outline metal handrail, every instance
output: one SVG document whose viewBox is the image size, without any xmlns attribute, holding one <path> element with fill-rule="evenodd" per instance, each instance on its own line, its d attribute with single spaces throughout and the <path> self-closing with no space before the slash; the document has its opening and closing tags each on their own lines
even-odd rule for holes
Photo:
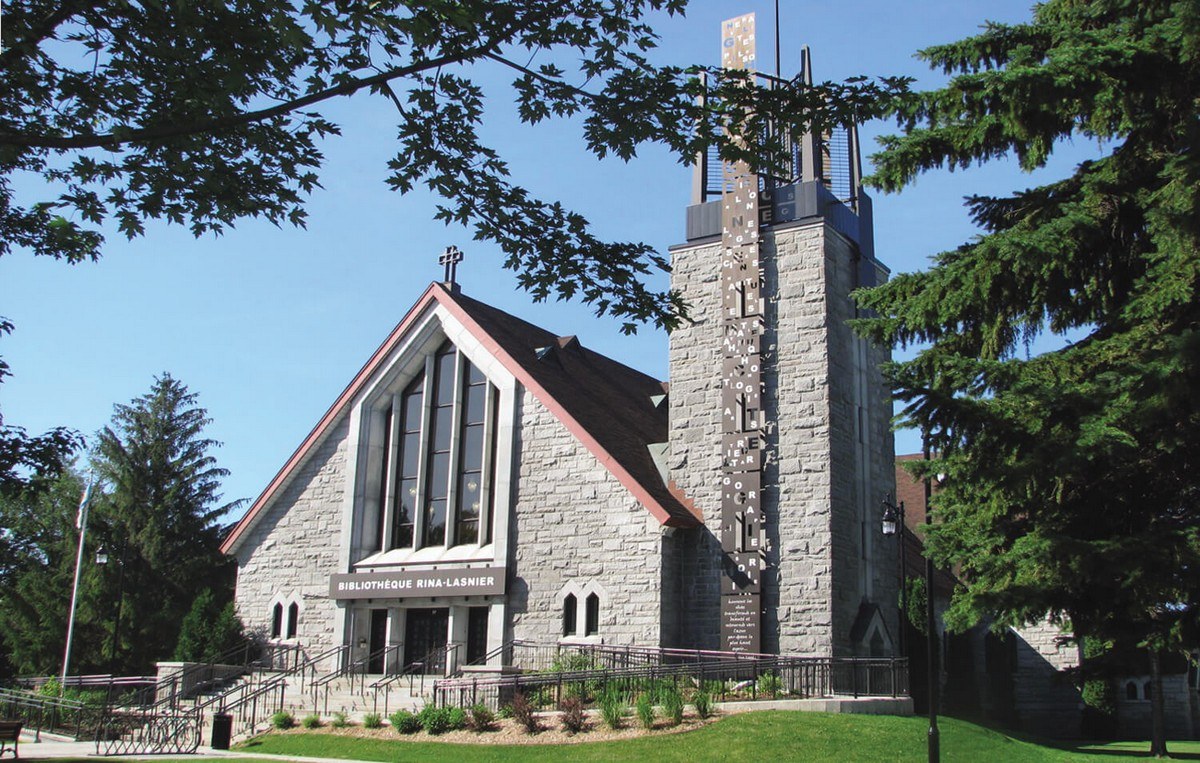
<svg viewBox="0 0 1200 763">
<path fill-rule="evenodd" d="M 318 664 L 344 651 L 346 647 L 341 645 L 330 648 L 293 666 L 292 668 L 257 685 L 251 684 L 243 684 L 203 702 L 197 703 L 196 708 L 203 710 L 216 705 L 218 712 L 228 712 L 232 710 L 239 709 L 240 705 L 251 699 L 287 684 L 289 678 L 300 675 L 303 680 L 303 674 L 310 671 L 314 674 Z M 230 701 L 230 697 L 241 692 L 243 697 Z"/>
<path fill-rule="evenodd" d="M 385 676 L 370 686 L 373 691 L 373 708 L 378 711 L 379 691 L 384 690 L 384 714 L 388 714 L 392 684 L 396 683 L 407 677 L 409 693 L 413 692 L 416 676 L 420 676 L 419 692 L 423 695 L 425 690 L 426 668 L 432 664 L 436 664 L 439 659 L 444 659 L 447 666 L 450 656 L 462 646 L 459 642 L 450 642 L 445 645 L 432 650 L 421 659 L 409 663 L 399 672 Z"/>
<path fill-rule="evenodd" d="M 429 652 L 420 659 L 409 663 L 399 672 L 386 675 L 372 684 L 367 688 L 376 689 L 384 688 L 407 677 L 410 681 L 410 690 L 412 686 L 412 677 L 417 671 L 437 662 L 441 658 L 447 658 L 462 646 L 457 642 L 451 642 Z"/>
<path fill-rule="evenodd" d="M 50 731 L 57 729 L 63 731 L 71 730 L 71 726 L 58 722 L 74 714 L 73 734 L 77 739 L 82 733 L 84 716 L 87 706 L 84 702 L 53 697 L 46 697 L 24 690 L 0 689 L 0 707 L 6 708 L 2 715 L 11 718 L 20 718 L 28 727 L 32 727 L 35 734 L 35 741 L 40 741 L 40 734 L 43 729 Z"/>
<path fill-rule="evenodd" d="M 388 656 L 392 652 L 397 652 L 402 645 L 395 644 L 382 647 L 355 661 L 344 664 L 341 668 L 314 681 L 313 688 L 323 686 L 339 678 L 352 674 L 365 676 L 370 665 L 374 660 L 383 659 L 384 673 L 387 674 Z M 348 644 L 344 648 L 349 649 Z"/>
<path fill-rule="evenodd" d="M 469 705 L 478 702 L 481 690 L 486 700 L 497 703 L 504 687 L 515 691 L 556 687 L 560 699 L 565 685 L 598 681 L 603 685 L 640 680 L 687 677 L 702 683 L 712 680 L 738 679 L 757 698 L 757 678 L 766 673 L 777 675 L 791 691 L 802 696 L 907 696 L 907 660 L 902 658 L 820 658 L 768 655 L 757 655 L 748 659 L 733 653 L 701 652 L 709 656 L 722 658 L 687 662 L 650 664 L 631 668 L 606 668 L 516 674 L 490 677 L 452 678 L 434 681 L 434 702 L 439 705 L 450 704 L 456 693 L 460 703 L 470 696 Z M 866 676 L 865 684 L 859 680 L 863 670 Z M 722 683 L 722 698 L 729 688 Z M 676 650 L 686 653 L 692 650 Z"/>
</svg>

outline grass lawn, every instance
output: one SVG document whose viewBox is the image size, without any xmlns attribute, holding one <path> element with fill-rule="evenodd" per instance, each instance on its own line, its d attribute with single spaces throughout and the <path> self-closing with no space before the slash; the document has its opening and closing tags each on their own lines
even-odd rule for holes
<svg viewBox="0 0 1200 763">
<path fill-rule="evenodd" d="M 457 763 L 480 761 L 640 761 L 644 760 L 693 762 L 713 760 L 890 761 L 926 761 L 926 718 L 850 715 L 774 711 L 736 714 L 699 730 L 679 734 L 658 734 L 631 740 L 575 745 L 477 745 L 400 741 L 388 728 L 380 731 L 378 738 L 354 738 L 322 734 L 267 734 L 238 746 L 240 751 L 288 756 L 343 758 L 372 761 L 450 761 Z M 942 760 L 978 763 L 989 761 L 1089 761 L 1096 762 L 1146 758 L 1147 743 L 1118 743 L 1060 748 L 1045 746 L 949 718 L 940 720 Z M 1167 745 L 1175 758 L 1200 760 L 1200 742 L 1177 742 Z"/>
</svg>

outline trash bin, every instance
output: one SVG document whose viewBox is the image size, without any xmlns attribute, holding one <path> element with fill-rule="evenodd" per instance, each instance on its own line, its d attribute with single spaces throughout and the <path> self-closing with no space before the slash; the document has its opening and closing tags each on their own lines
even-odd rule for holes
<svg viewBox="0 0 1200 763">
<path fill-rule="evenodd" d="M 228 750 L 230 747 L 232 732 L 232 716 L 227 713 L 217 713 L 213 716 L 211 740 L 211 748 L 221 750 Z"/>
</svg>

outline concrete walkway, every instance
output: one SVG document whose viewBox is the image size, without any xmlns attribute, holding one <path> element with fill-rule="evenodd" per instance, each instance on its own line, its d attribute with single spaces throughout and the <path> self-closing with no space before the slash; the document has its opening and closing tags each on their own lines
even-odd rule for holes
<svg viewBox="0 0 1200 763">
<path fill-rule="evenodd" d="M 22 732 L 19 748 L 20 760 L 44 760 L 94 758 L 98 761 L 105 760 L 105 756 L 97 756 L 95 742 L 79 742 L 64 738 L 43 734 L 41 741 L 35 741 L 33 733 L 26 734 Z M 241 751 L 217 750 L 202 745 L 193 755 L 139 755 L 117 756 L 124 760 L 154 760 L 161 761 L 165 759 L 194 758 L 217 759 L 230 757 L 243 758 L 254 758 L 277 761 L 297 761 L 301 763 L 355 763 L 344 759 L 330 759 L 271 755 Z"/>
</svg>

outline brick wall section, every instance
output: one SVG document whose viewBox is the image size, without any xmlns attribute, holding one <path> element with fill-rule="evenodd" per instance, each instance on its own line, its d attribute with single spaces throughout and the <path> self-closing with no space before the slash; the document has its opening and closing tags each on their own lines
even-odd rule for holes
<svg viewBox="0 0 1200 763">
<path fill-rule="evenodd" d="M 854 338 L 845 321 L 853 315 L 849 299 L 856 265 L 852 246 L 820 222 L 766 233 L 764 243 L 767 320 L 778 328 L 763 343 L 778 350 L 776 362 L 764 365 L 765 405 L 778 426 L 767 442 L 777 459 L 764 468 L 763 481 L 770 547 L 764 597 L 763 649 L 817 655 L 850 654 L 849 635 L 865 588 L 860 573 L 860 511 L 866 498 L 892 490 L 892 449 L 886 393 L 876 372 L 869 386 L 870 489 L 862 496 L 854 422 Z M 670 335 L 671 476 L 703 510 L 708 530 L 683 533 L 676 538 L 682 563 L 681 602 L 687 612 L 684 645 L 715 649 L 719 635 L 720 380 L 719 243 L 676 250 L 673 254 L 673 284 L 690 304 L 692 322 Z M 895 547 L 878 540 L 873 575 L 876 602 L 895 602 L 896 584 Z M 882 607 L 894 634 L 895 607 Z M 868 361 L 876 365 L 884 353 L 874 350 Z M 867 530 L 874 533 L 878 522 L 869 522 Z"/>
<path fill-rule="evenodd" d="M 521 401 L 520 454 L 510 544 L 512 557 L 508 597 L 510 638 L 555 642 L 561 635 L 562 613 L 555 597 L 568 580 L 600 584 L 608 598 L 602 600 L 599 634 L 607 644 L 660 646 L 660 587 L 662 583 L 661 534 L 657 521 L 541 403 L 526 393 Z"/>
<path fill-rule="evenodd" d="M 303 464 L 239 546 L 236 606 L 239 615 L 248 628 L 270 634 L 272 604 L 276 597 L 297 597 L 302 607 L 298 625 L 298 638 L 313 655 L 333 645 L 334 624 L 339 614 L 335 603 L 327 598 L 330 574 L 336 573 L 347 467 L 348 415 L 343 415 Z"/>
</svg>

